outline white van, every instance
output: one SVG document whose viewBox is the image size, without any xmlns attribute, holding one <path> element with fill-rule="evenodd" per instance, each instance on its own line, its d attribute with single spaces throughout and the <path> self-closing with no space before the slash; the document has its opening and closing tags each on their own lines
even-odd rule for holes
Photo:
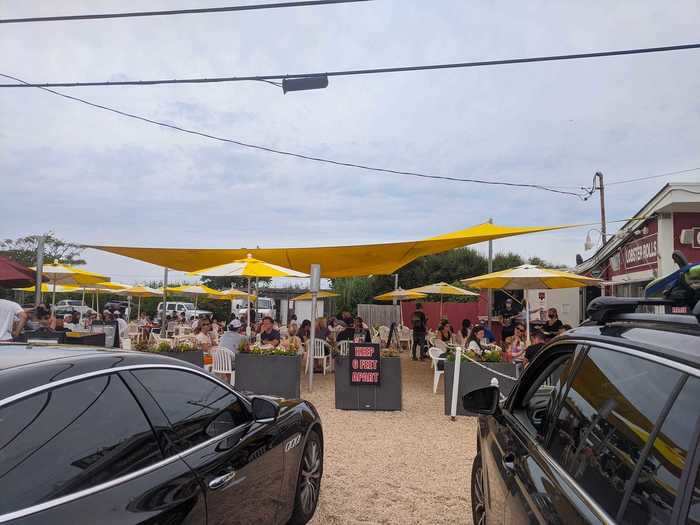
<svg viewBox="0 0 700 525">
<path fill-rule="evenodd" d="M 201 315 L 212 315 L 211 311 L 195 309 L 194 303 L 182 302 L 170 302 L 168 301 L 166 305 L 166 316 L 170 316 L 172 318 L 178 316 L 182 313 L 185 313 L 186 319 L 189 320 L 194 317 L 195 319 Z M 155 318 L 159 320 L 162 313 L 163 304 L 161 301 L 158 305 Z"/>
<path fill-rule="evenodd" d="M 276 311 L 274 299 L 270 298 L 259 297 L 257 300 L 256 320 L 259 320 L 266 316 L 272 317 L 272 319 L 276 319 Z M 242 315 L 247 315 L 247 304 L 246 300 L 239 300 L 234 307 L 234 313 L 239 317 Z M 256 301 L 251 301 L 251 309 L 256 309 Z"/>
</svg>

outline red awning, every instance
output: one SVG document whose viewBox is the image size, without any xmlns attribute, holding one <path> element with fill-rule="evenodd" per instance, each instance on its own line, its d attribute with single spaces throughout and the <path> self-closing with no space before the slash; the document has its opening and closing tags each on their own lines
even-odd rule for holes
<svg viewBox="0 0 700 525">
<path fill-rule="evenodd" d="M 28 286 L 35 284 L 36 272 L 16 262 L 5 257 L 0 256 L 0 287 L 12 288 Z"/>
</svg>

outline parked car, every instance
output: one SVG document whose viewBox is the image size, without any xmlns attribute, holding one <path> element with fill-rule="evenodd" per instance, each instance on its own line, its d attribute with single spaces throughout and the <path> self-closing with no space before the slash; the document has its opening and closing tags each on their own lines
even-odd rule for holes
<svg viewBox="0 0 700 525">
<path fill-rule="evenodd" d="M 473 523 L 700 523 L 700 441 L 700 302 L 691 315 L 633 313 L 636 307 L 660 303 L 642 299 L 601 297 L 590 303 L 590 321 L 548 343 L 525 370 L 512 392 L 502 401 L 497 385 L 473 391 L 462 398 L 465 409 L 478 414 L 477 454 L 471 469 L 471 494 Z"/>
<path fill-rule="evenodd" d="M 1 477 L 0 522 L 31 524 L 107 523 L 116 524 L 154 523 L 221 524 L 305 524 L 316 510 L 323 470 L 323 432 L 317 411 L 309 402 L 258 396 L 248 398 L 202 369 L 172 358 L 144 353 L 55 346 L 27 348 L 21 344 L 3 345 L 0 357 L 0 469 Z"/>
<path fill-rule="evenodd" d="M 212 312 L 207 310 L 195 309 L 194 303 L 180 302 L 172 302 L 168 301 L 166 308 L 166 315 L 173 317 L 184 312 L 188 320 L 193 317 L 196 318 L 202 315 L 212 315 Z M 156 319 L 160 319 L 162 313 L 163 303 L 159 301 L 155 317 Z"/>
<path fill-rule="evenodd" d="M 104 304 L 103 309 L 107 309 L 111 311 L 118 310 L 125 313 L 129 308 L 129 301 L 114 300 L 110 300 Z"/>
<path fill-rule="evenodd" d="M 64 299 L 65 300 L 61 300 L 56 303 L 56 308 L 67 307 L 76 307 L 85 306 L 82 300 Z"/>
<path fill-rule="evenodd" d="M 268 316 L 277 319 L 276 314 L 277 316 L 274 299 L 270 298 L 261 297 L 257 299 L 257 305 L 255 301 L 251 301 L 251 310 L 256 311 L 256 320 L 260 320 L 264 317 Z M 247 303 L 243 301 L 237 305 L 235 313 L 239 317 L 242 315 L 247 315 Z"/>
<path fill-rule="evenodd" d="M 79 312 L 82 320 L 83 316 L 87 314 L 91 314 L 96 311 L 91 308 L 85 305 L 79 306 L 68 306 L 64 305 L 62 306 L 57 306 L 54 311 L 54 315 L 57 317 L 66 315 L 67 314 L 72 314 L 73 310 Z"/>
</svg>

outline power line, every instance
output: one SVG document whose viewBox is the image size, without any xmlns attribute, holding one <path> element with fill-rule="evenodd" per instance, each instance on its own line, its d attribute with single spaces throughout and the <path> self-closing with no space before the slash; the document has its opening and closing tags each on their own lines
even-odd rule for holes
<svg viewBox="0 0 700 525">
<path fill-rule="evenodd" d="M 345 162 L 327 158 L 307 155 L 244 142 L 237 140 L 218 136 L 158 121 L 92 102 L 47 88 L 35 86 L 40 89 L 58 96 L 123 116 L 181 132 L 223 142 L 234 144 L 239 146 L 284 156 L 322 163 L 371 171 L 429 179 L 455 181 L 489 185 L 537 189 L 554 193 L 574 196 L 583 199 L 583 195 L 537 184 L 517 183 L 436 175 L 418 172 L 381 168 L 357 163 Z M 27 83 L 23 80 L 6 74 L 0 73 L 0 76 L 19 82 Z"/>
<path fill-rule="evenodd" d="M 675 171 L 654 175 L 643 177 L 624 180 L 610 182 L 606 182 L 606 186 L 616 185 L 642 181 L 670 176 L 674 175 L 687 173 L 700 170 L 700 166 L 695 168 L 692 168 L 683 170 Z"/>
<path fill-rule="evenodd" d="M 333 4 L 353 3 L 360 2 L 366 2 L 372 0 L 310 0 L 306 1 L 296 1 L 277 3 L 220 7 L 157 11 L 112 13 L 98 14 L 74 15 L 46 17 L 19 18 L 11 19 L 0 19 L 0 24 L 46 22 L 123 18 L 159 16 L 213 13 L 232 12 L 271 9 L 294 7 L 302 7 Z"/>
<path fill-rule="evenodd" d="M 48 88 L 63 87 L 144 86 L 166 84 L 198 84 L 249 81 L 278 80 L 293 78 L 333 77 L 395 73 L 477 67 L 531 63 L 607 57 L 665 52 L 696 49 L 700 48 L 700 43 L 647 48 L 643 48 L 586 53 L 506 59 L 482 61 L 453 63 L 351 70 L 342 70 L 325 72 L 245 76 L 201 78 L 112 81 L 66 82 L 10 84 L 0 84 L 1 88 L 36 87 Z"/>
</svg>

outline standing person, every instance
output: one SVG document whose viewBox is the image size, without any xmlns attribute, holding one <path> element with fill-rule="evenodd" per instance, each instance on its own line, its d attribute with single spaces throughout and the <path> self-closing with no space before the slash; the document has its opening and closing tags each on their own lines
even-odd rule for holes
<svg viewBox="0 0 700 525">
<path fill-rule="evenodd" d="M 421 303 L 417 303 L 415 312 L 413 313 L 411 321 L 413 330 L 412 359 L 417 361 L 416 352 L 416 347 L 419 347 L 419 356 L 421 360 L 425 360 L 425 355 L 427 323 L 427 319 L 422 309 L 423 308 Z"/>
<path fill-rule="evenodd" d="M 112 314 L 118 325 L 119 336 L 121 340 L 122 339 L 128 338 L 128 323 L 123 319 L 119 310 L 115 310 Z"/>
<path fill-rule="evenodd" d="M 18 303 L 0 298 L 0 341 L 9 341 L 19 336 L 27 321 L 28 315 Z"/>
</svg>

